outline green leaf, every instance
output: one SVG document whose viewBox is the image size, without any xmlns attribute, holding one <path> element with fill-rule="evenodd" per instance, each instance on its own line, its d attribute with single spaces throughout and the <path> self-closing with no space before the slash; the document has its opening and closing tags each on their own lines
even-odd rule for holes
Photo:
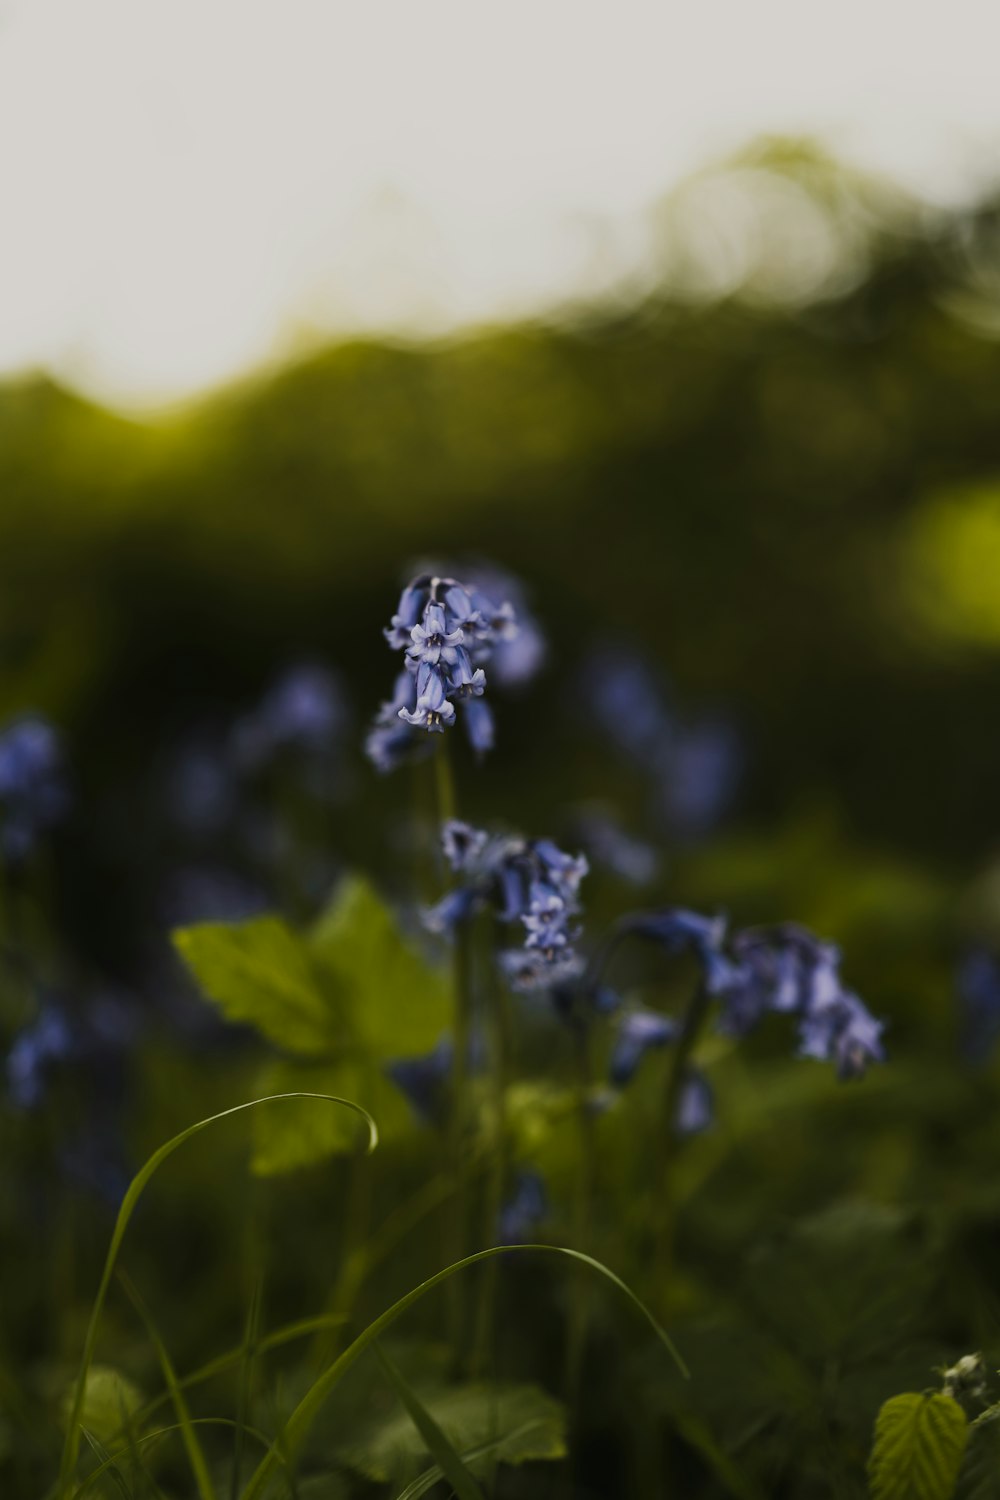
<svg viewBox="0 0 1000 1500">
<path fill-rule="evenodd" d="M 877 1417 L 874 1448 L 869 1465 L 870 1492 L 873 1500 L 950 1500 L 954 1493 L 967 1435 L 967 1420 L 961 1407 L 950 1396 L 908 1393 L 892 1398 L 883 1405 Z"/>
<path fill-rule="evenodd" d="M 991 1408 L 971 1425 L 960 1474 L 957 1492 L 959 1500 L 1000 1500 L 1000 1408 Z"/>
<path fill-rule="evenodd" d="M 566 1417 L 562 1404 L 534 1385 L 499 1382 L 476 1382 L 453 1387 L 436 1384 L 420 1391 L 427 1410 L 468 1468 L 475 1473 L 484 1473 L 492 1463 L 503 1462 L 514 1465 L 535 1460 L 557 1460 L 566 1456 Z M 392 1415 L 364 1433 L 344 1456 L 353 1469 L 378 1483 L 405 1477 L 432 1450 L 404 1413 Z M 443 1472 L 440 1462 L 435 1467 Z"/>
<path fill-rule="evenodd" d="M 133 1382 L 109 1366 L 94 1364 L 88 1370 L 78 1419 L 101 1443 L 108 1445 L 118 1438 L 120 1446 L 123 1439 L 123 1422 L 137 1411 L 142 1403 L 142 1397 Z M 69 1392 L 64 1403 L 64 1416 L 68 1423 L 72 1409 L 72 1392 Z"/>
<path fill-rule="evenodd" d="M 392 1385 L 426 1450 L 435 1460 L 459 1500 L 484 1500 L 482 1491 L 459 1457 L 445 1432 L 421 1401 L 412 1387 L 399 1372 L 377 1342 L 373 1348 L 384 1373 Z"/>
<path fill-rule="evenodd" d="M 239 924 L 207 923 L 177 930 L 172 934 L 174 944 L 205 996 L 212 1000 L 229 1020 L 251 1024 L 273 1043 L 285 1050 L 309 1056 L 327 1053 L 345 1038 L 334 1011 L 315 978 L 306 944 L 279 917 L 265 916 Z"/>
<path fill-rule="evenodd" d="M 395 917 L 368 882 L 358 876 L 342 879 L 329 906 L 317 921 L 309 937 L 309 951 L 316 968 L 330 981 L 349 1016 L 351 1029 L 360 1046 L 380 1061 L 429 1051 L 450 1022 L 451 984 L 446 974 L 434 968 L 400 933 Z"/>
</svg>

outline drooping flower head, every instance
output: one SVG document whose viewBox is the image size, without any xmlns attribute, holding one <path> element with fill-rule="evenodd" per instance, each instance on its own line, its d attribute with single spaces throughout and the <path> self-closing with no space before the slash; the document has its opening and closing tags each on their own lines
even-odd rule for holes
<svg viewBox="0 0 1000 1500">
<path fill-rule="evenodd" d="M 61 820 L 68 809 L 69 801 L 60 742 L 54 729 L 44 718 L 28 717 L 13 723 L 0 736 L 0 853 L 10 864 L 17 864 L 29 857 L 42 834 Z"/>
<path fill-rule="evenodd" d="M 520 924 L 524 934 L 523 946 L 502 951 L 499 962 L 512 987 L 520 990 L 551 989 L 579 977 L 583 966 L 573 944 L 578 935 L 579 888 L 588 868 L 585 857 L 564 853 L 551 840 L 492 835 L 457 820 L 448 820 L 442 830 L 442 848 L 453 871 L 461 877 L 461 883 L 425 915 L 426 925 L 433 931 L 450 935 L 458 924 L 490 905 L 501 923 Z"/>
<path fill-rule="evenodd" d="M 461 717 L 467 737 L 478 755 L 493 747 L 494 732 L 492 712 L 482 698 L 487 686 L 486 668 L 501 643 L 511 643 L 519 631 L 513 607 L 508 600 L 496 606 L 481 590 L 449 578 L 422 574 L 404 589 L 396 612 L 384 633 L 390 647 L 403 652 L 403 670 L 397 679 L 392 699 L 382 705 L 366 743 L 367 753 L 379 770 L 392 770 L 417 746 L 424 733 L 442 733 Z"/>
</svg>

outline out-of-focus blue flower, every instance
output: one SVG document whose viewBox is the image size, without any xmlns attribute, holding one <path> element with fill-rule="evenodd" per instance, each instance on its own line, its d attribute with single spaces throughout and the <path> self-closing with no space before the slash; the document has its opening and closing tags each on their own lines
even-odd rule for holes
<svg viewBox="0 0 1000 1500">
<path fill-rule="evenodd" d="M 0 736 L 0 852 L 9 863 L 20 863 L 31 854 L 40 835 L 60 821 L 68 810 L 69 797 L 65 779 L 62 751 L 56 731 L 47 721 L 36 717 L 26 717 L 10 725 Z"/>
<path fill-rule="evenodd" d="M 448 819 L 442 827 L 441 836 L 442 849 L 452 870 L 457 873 L 473 872 L 489 841 L 489 835 L 484 831 L 476 829 L 466 822 L 456 819 Z"/>
<path fill-rule="evenodd" d="M 530 610 L 524 590 L 519 580 L 509 573 L 489 565 L 476 564 L 466 571 L 472 585 L 471 605 L 488 625 L 491 636 L 491 679 L 505 689 L 519 688 L 529 682 L 543 666 L 547 653 L 547 644 L 539 623 Z M 499 598 L 505 602 L 498 608 L 489 602 Z"/>
<path fill-rule="evenodd" d="M 632 1080 L 642 1060 L 650 1049 L 660 1048 L 675 1041 L 678 1033 L 677 1023 L 669 1017 L 637 1007 L 621 1017 L 609 1065 L 609 1078 L 616 1087 L 623 1088 Z"/>
<path fill-rule="evenodd" d="M 26 1110 L 37 1107 L 43 1100 L 51 1066 L 67 1058 L 73 1050 L 73 1036 L 65 1015 L 51 1004 L 46 1004 L 32 1023 L 24 1028 L 16 1036 L 6 1058 L 6 1074 L 9 1097 L 16 1108 Z"/>
<path fill-rule="evenodd" d="M 723 997 L 721 1028 L 733 1035 L 744 1035 L 768 1011 L 803 1014 L 828 1002 L 840 992 L 839 967 L 840 953 L 833 945 L 823 942 L 803 928 L 790 923 L 767 929 L 749 929 L 735 935 L 732 942 L 735 970 Z"/>
<path fill-rule="evenodd" d="M 1000 1034 L 1000 963 L 995 955 L 980 947 L 968 952 L 960 963 L 957 976 L 957 991 L 960 1009 L 962 1052 L 968 1062 L 975 1064 L 986 1063 Z"/>
<path fill-rule="evenodd" d="M 478 589 L 455 580 L 427 574 L 415 579 L 403 592 L 397 611 L 385 633 L 391 647 L 404 650 L 404 664 L 412 682 L 397 680 L 391 714 L 415 731 L 441 732 L 456 721 L 456 704 L 462 704 L 466 731 L 474 750 L 480 755 L 493 746 L 492 712 L 480 702 L 487 685 L 486 666 L 491 663 L 498 645 L 515 639 L 518 627 L 512 605 L 506 601 L 498 607 Z M 389 705 L 384 703 L 366 742 L 367 753 L 381 771 L 390 770 L 406 758 L 413 739 L 390 735 Z"/>
<path fill-rule="evenodd" d="M 690 1068 L 684 1078 L 680 1092 L 675 1119 L 675 1128 L 678 1133 L 685 1136 L 701 1132 L 712 1124 L 714 1114 L 712 1089 L 705 1075 L 698 1069 Z"/>
<path fill-rule="evenodd" d="M 800 1021 L 800 1051 L 802 1056 L 835 1063 L 838 1077 L 843 1080 L 861 1077 L 870 1063 L 884 1061 L 885 1055 L 881 1040 L 884 1024 L 874 1019 L 856 995 L 841 990 L 805 1012 Z"/>
<path fill-rule="evenodd" d="M 256 771 L 281 754 L 290 752 L 311 755 L 327 755 L 350 720 L 340 680 L 329 669 L 314 663 L 304 663 L 291 668 L 274 683 L 254 710 L 237 723 L 233 737 L 234 754 L 238 764 L 245 770 Z"/>
<path fill-rule="evenodd" d="M 731 723 L 708 721 L 681 728 L 676 732 L 670 745 L 669 756 L 661 772 L 663 804 L 669 826 L 678 835 L 688 838 L 698 838 L 711 831 L 730 806 L 738 786 L 742 764 L 742 752 L 739 738 Z"/>
<path fill-rule="evenodd" d="M 656 877 L 660 862 L 659 854 L 652 846 L 627 834 L 611 816 L 599 810 L 587 810 L 574 820 L 574 831 L 593 865 L 601 866 L 629 884 L 639 887 L 649 884 Z"/>
<path fill-rule="evenodd" d="M 365 753 L 381 773 L 391 772 L 410 759 L 417 750 L 426 748 L 423 737 L 402 719 L 401 710 L 412 710 L 416 700 L 416 679 L 406 670 L 396 677 L 392 698 L 382 704 L 365 741 Z"/>
<path fill-rule="evenodd" d="M 624 646 L 611 646 L 597 651 L 583 664 L 578 691 L 585 697 L 588 715 L 619 752 L 646 775 L 653 795 L 653 812 L 675 838 L 701 837 L 712 829 L 731 804 L 738 783 L 742 760 L 740 740 L 733 725 L 719 718 L 689 719 L 673 711 L 659 674 L 645 658 Z"/>
<path fill-rule="evenodd" d="M 437 1124 L 446 1117 L 447 1109 L 448 1087 L 454 1060 L 454 1048 L 451 1039 L 445 1035 L 430 1052 L 421 1056 L 386 1063 L 384 1071 L 406 1097 L 417 1116 L 427 1123 Z"/>
<path fill-rule="evenodd" d="M 167 809 L 171 819 L 187 832 L 194 835 L 207 835 L 217 833 L 227 825 L 235 810 L 237 801 L 235 777 L 225 747 L 206 739 L 187 743 L 179 748 L 167 770 L 165 790 Z"/>
<path fill-rule="evenodd" d="M 423 920 L 428 931 L 440 936 L 452 937 L 458 927 L 484 905 L 486 897 L 475 886 L 463 886 L 449 892 L 435 905 L 424 912 Z"/>
<path fill-rule="evenodd" d="M 705 987 L 710 996 L 722 993 L 736 978 L 734 967 L 723 951 L 727 922 L 722 915 L 708 917 L 679 907 L 662 911 L 638 914 L 622 925 L 639 936 L 660 943 L 669 953 L 694 952 L 702 967 Z"/>
<path fill-rule="evenodd" d="M 544 1181 L 540 1174 L 532 1169 L 523 1169 L 516 1174 L 511 1194 L 501 1208 L 497 1223 L 497 1243 L 501 1245 L 513 1245 L 530 1241 L 537 1229 L 544 1221 L 548 1212 L 548 1201 Z"/>
</svg>

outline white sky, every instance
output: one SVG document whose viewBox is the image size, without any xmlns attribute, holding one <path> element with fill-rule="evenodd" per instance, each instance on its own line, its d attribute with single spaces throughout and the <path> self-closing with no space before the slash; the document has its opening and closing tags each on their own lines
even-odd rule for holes
<svg viewBox="0 0 1000 1500">
<path fill-rule="evenodd" d="M 425 332 L 541 308 L 642 262 L 649 204 L 685 174 L 767 132 L 815 133 L 858 163 L 883 169 L 931 197 L 953 199 L 1000 175 L 1000 3 L 990 0 L 658 0 L 94 0 L 0 0 L 0 373 L 41 367 L 120 404 L 154 403 L 182 397 L 269 357 L 306 332 L 383 327 Z"/>
</svg>

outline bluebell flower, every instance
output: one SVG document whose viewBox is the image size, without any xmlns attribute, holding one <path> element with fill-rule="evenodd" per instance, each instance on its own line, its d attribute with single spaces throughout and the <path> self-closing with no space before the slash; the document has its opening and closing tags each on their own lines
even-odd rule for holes
<svg viewBox="0 0 1000 1500">
<path fill-rule="evenodd" d="M 493 749 L 495 742 L 495 725 L 492 711 L 488 703 L 479 698 L 470 698 L 464 705 L 462 717 L 463 726 L 472 749 L 478 758 Z"/>
<path fill-rule="evenodd" d="M 10 863 L 19 863 L 31 854 L 40 835 L 60 821 L 68 810 L 69 802 L 60 743 L 54 728 L 42 718 L 28 717 L 13 723 L 0 736 L 0 852 Z"/>
<path fill-rule="evenodd" d="M 448 1086 L 454 1061 L 454 1048 L 451 1039 L 445 1035 L 430 1052 L 421 1056 L 391 1061 L 385 1064 L 384 1071 L 406 1097 L 417 1116 L 428 1123 L 439 1124 L 447 1115 Z"/>
<path fill-rule="evenodd" d="M 548 1214 L 548 1201 L 543 1178 L 534 1169 L 523 1169 L 516 1174 L 512 1192 L 500 1210 L 497 1223 L 497 1243 L 501 1245 L 513 1245 L 530 1241 Z"/>
<path fill-rule="evenodd" d="M 428 931 L 441 936 L 453 937 L 457 928 L 472 917 L 485 904 L 486 896 L 474 886 L 461 886 L 449 892 L 437 903 L 424 912 L 423 921 Z"/>
<path fill-rule="evenodd" d="M 391 646 L 404 651 L 405 670 L 415 679 L 409 687 L 397 680 L 392 709 L 395 716 L 416 731 L 441 732 L 456 721 L 456 704 L 462 704 L 465 728 L 474 750 L 480 755 L 492 747 L 494 737 L 492 712 L 480 702 L 487 685 L 487 668 L 499 643 L 516 638 L 517 624 L 512 606 L 506 602 L 498 607 L 482 593 L 455 580 L 426 574 L 414 580 L 403 592 L 399 606 L 385 634 Z M 389 735 L 388 705 L 383 705 L 366 742 L 366 751 L 380 770 L 392 769 L 405 758 L 412 741 Z"/>
<path fill-rule="evenodd" d="M 712 1124 L 714 1114 L 712 1089 L 705 1075 L 697 1068 L 689 1068 L 682 1082 L 674 1124 L 678 1133 L 685 1136 L 701 1132 Z"/>
<path fill-rule="evenodd" d="M 840 992 L 839 951 L 832 945 L 821 941 L 805 929 L 791 923 L 768 929 L 749 929 L 734 935 L 732 946 L 736 967 L 723 995 L 722 1029 L 734 1035 L 743 1035 L 768 1011 L 800 1014 L 824 1004 Z"/>
<path fill-rule="evenodd" d="M 856 995 L 846 991 L 841 991 L 815 1005 L 803 1015 L 800 1024 L 800 1052 L 802 1056 L 835 1063 L 838 1078 L 844 1080 L 862 1077 L 870 1063 L 884 1061 L 885 1055 L 881 1040 L 884 1024 L 874 1019 Z"/>
<path fill-rule="evenodd" d="M 656 877 L 660 862 L 659 854 L 652 846 L 626 833 L 611 816 L 600 810 L 588 809 L 574 820 L 574 831 L 593 863 L 604 868 L 627 883 L 639 887 L 649 884 Z"/>
<path fill-rule="evenodd" d="M 476 829 L 466 822 L 458 819 L 449 819 L 443 824 L 441 832 L 441 844 L 446 859 L 452 870 L 457 873 L 474 872 L 489 841 L 489 835 L 484 831 Z"/>
<path fill-rule="evenodd" d="M 612 743 L 635 764 L 646 771 L 659 771 L 674 729 L 673 719 L 654 674 L 642 657 L 626 648 L 609 647 L 594 653 L 582 668 L 580 688 L 586 699 L 589 714 Z"/>
<path fill-rule="evenodd" d="M 621 925 L 623 929 L 660 944 L 669 952 L 676 953 L 687 951 L 694 953 L 702 967 L 704 984 L 709 995 L 719 995 L 734 982 L 736 975 L 733 965 L 723 951 L 727 922 L 722 915 L 708 917 L 680 907 L 660 911 L 638 914 Z"/>
<path fill-rule="evenodd" d="M 179 748 L 166 771 L 165 799 L 169 816 L 189 834 L 200 836 L 216 834 L 228 823 L 236 808 L 236 784 L 226 747 L 207 738 L 190 741 Z"/>
<path fill-rule="evenodd" d="M 66 1017 L 54 1005 L 46 1004 L 31 1024 L 22 1029 L 15 1037 L 6 1059 L 6 1078 L 10 1100 L 18 1109 L 29 1110 L 38 1106 L 44 1097 L 48 1076 L 52 1065 L 67 1058 L 73 1050 L 73 1036 Z"/>
<path fill-rule="evenodd" d="M 530 681 L 542 667 L 547 653 L 547 644 L 539 623 L 530 610 L 523 587 L 514 576 L 491 565 L 476 564 L 466 571 L 472 586 L 471 605 L 489 628 L 491 679 L 505 689 L 519 688 Z M 490 602 L 496 599 L 504 601 L 498 608 Z"/>
<path fill-rule="evenodd" d="M 609 1065 L 609 1075 L 611 1082 L 620 1088 L 625 1087 L 633 1078 L 642 1060 L 650 1049 L 662 1047 L 675 1041 L 678 1034 L 678 1025 L 673 1019 L 642 1008 L 635 1008 L 620 1019 Z"/>
<path fill-rule="evenodd" d="M 963 1053 L 967 1061 L 980 1064 L 986 1062 L 1000 1034 L 1000 964 L 995 955 L 984 948 L 975 948 L 966 954 L 960 964 L 957 976 L 957 989 L 961 1019 L 961 1044 Z"/>
<path fill-rule="evenodd" d="M 732 725 L 722 721 L 705 721 L 682 728 L 674 735 L 661 773 L 663 805 L 669 826 L 675 834 L 690 838 L 701 837 L 713 828 L 731 805 L 740 779 L 742 756 L 740 740 Z"/>
<path fill-rule="evenodd" d="M 381 773 L 391 772 L 407 761 L 418 749 L 425 748 L 422 736 L 401 719 L 401 709 L 413 709 L 416 698 L 415 677 L 405 670 L 396 677 L 392 697 L 381 705 L 365 741 L 365 752 Z"/>
<path fill-rule="evenodd" d="M 455 715 L 454 705 L 447 697 L 447 683 L 441 668 L 422 661 L 417 671 L 416 686 L 416 700 L 413 708 L 399 708 L 398 717 L 415 728 L 423 728 L 433 732 L 443 732 L 445 726 L 454 721 Z"/>
<path fill-rule="evenodd" d="M 318 664 L 304 663 L 290 669 L 275 682 L 254 710 L 239 721 L 234 730 L 233 743 L 236 760 L 246 770 L 257 770 L 282 752 L 296 752 L 308 755 L 326 754 L 347 723 L 348 715 L 342 687 L 336 676 L 328 669 Z"/>
</svg>

